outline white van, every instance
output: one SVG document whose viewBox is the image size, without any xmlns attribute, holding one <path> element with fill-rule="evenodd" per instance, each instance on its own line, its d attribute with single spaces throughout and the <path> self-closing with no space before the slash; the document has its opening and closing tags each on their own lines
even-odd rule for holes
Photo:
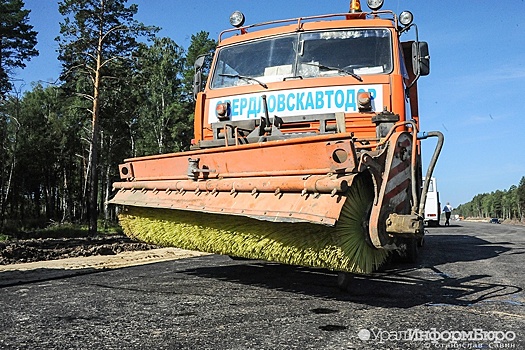
<svg viewBox="0 0 525 350">
<path fill-rule="evenodd" d="M 424 222 L 429 226 L 439 226 L 441 209 L 439 199 L 439 193 L 437 190 L 437 185 L 436 180 L 433 176 L 430 181 L 429 187 L 425 204 L 424 218 Z"/>
</svg>

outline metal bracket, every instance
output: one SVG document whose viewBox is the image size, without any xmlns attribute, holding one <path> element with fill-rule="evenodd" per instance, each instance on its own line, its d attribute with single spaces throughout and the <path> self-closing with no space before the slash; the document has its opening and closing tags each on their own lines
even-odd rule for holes
<svg viewBox="0 0 525 350">
<path fill-rule="evenodd" d="M 386 230 L 388 233 L 399 234 L 403 234 L 422 235 L 424 232 L 424 225 L 423 221 L 419 216 L 415 215 L 402 215 L 393 213 L 389 215 L 386 221 Z"/>
<path fill-rule="evenodd" d="M 194 158 L 196 159 L 188 158 L 188 168 L 187 173 L 188 179 L 196 181 L 198 180 L 199 174 L 203 173 L 204 174 L 212 173 L 216 172 L 215 170 L 206 168 L 199 168 L 199 166 L 200 158 Z"/>
</svg>

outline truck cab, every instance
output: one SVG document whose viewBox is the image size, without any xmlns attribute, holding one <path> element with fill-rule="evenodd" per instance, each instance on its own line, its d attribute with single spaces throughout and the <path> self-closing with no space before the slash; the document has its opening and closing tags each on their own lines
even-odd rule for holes
<svg viewBox="0 0 525 350">
<path fill-rule="evenodd" d="M 400 41 L 400 35 L 410 26 L 410 22 L 401 23 L 396 15 L 389 11 L 377 11 L 369 15 L 361 12 L 297 18 L 229 29 L 221 33 L 207 82 L 202 90 L 201 77 L 202 61 L 196 65 L 196 104 L 194 149 L 216 147 L 350 131 L 364 143 L 382 137 L 398 121 L 413 120 L 419 128 L 416 81 L 418 76 L 428 74 L 428 52 L 426 43 Z M 234 13 L 233 20 L 244 17 L 239 13 Z M 427 51 L 421 54 L 421 47 Z M 418 60 L 414 66 L 413 58 Z"/>
</svg>

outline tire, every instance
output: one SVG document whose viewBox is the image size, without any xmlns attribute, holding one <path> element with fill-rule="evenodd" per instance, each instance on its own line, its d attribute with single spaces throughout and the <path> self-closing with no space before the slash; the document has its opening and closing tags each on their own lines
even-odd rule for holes
<svg viewBox="0 0 525 350">
<path fill-rule="evenodd" d="M 338 286 L 341 291 L 347 291 L 353 280 L 355 276 L 354 274 L 346 272 L 338 272 L 337 281 Z"/>
<path fill-rule="evenodd" d="M 418 238 L 405 238 L 399 241 L 400 248 L 397 251 L 396 260 L 402 263 L 406 263 L 413 264 L 417 262 L 419 258 L 419 248 L 424 243 Z"/>
</svg>

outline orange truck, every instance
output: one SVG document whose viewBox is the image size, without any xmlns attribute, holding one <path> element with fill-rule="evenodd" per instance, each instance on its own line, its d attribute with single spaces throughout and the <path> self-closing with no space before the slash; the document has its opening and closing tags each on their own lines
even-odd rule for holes
<svg viewBox="0 0 525 350">
<path fill-rule="evenodd" d="M 195 101 L 194 137 L 191 151 L 127 159 L 120 166 L 121 181 L 113 184 L 117 192 L 111 202 L 119 206 L 119 219 L 125 233 L 131 237 L 151 243 L 259 260 L 329 269 L 349 273 L 369 273 L 380 267 L 393 251 L 413 261 L 422 242 L 425 199 L 429 182 L 422 182 L 421 139 L 437 137 L 435 149 L 425 176 L 430 179 L 443 143 L 441 132 L 420 132 L 417 80 L 429 73 L 428 44 L 419 40 L 411 12 L 406 11 L 398 15 L 381 9 L 383 0 L 368 0 L 368 12 L 362 11 L 359 1 L 352 0 L 349 12 L 297 18 L 245 25 L 243 13 L 236 11 L 229 20 L 234 27 L 221 33 L 206 81 L 203 76 L 205 57 L 199 57 L 195 63 L 194 93 Z M 401 36 L 414 28 L 415 40 L 401 42 Z"/>
</svg>

